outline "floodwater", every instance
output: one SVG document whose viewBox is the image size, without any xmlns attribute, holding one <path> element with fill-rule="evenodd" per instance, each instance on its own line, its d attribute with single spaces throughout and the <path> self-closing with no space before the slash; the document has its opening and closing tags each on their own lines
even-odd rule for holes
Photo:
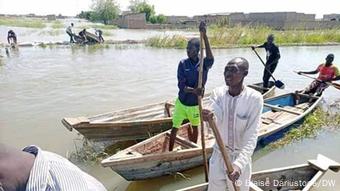
<svg viewBox="0 0 340 191">
<path fill-rule="evenodd" d="M 17 51 L 10 52 L 10 57 L 0 57 L 0 142 L 12 145 L 18 148 L 33 144 L 50 151 L 66 156 L 75 151 L 75 144 L 81 136 L 74 132 L 70 132 L 60 123 L 63 117 L 81 116 L 92 115 L 118 109 L 136 106 L 172 99 L 177 95 L 177 84 L 176 73 L 179 60 L 186 57 L 186 50 L 170 49 L 158 49 L 140 46 L 110 46 L 110 48 L 95 49 L 90 47 L 68 46 L 59 46 L 51 48 L 29 47 L 22 47 Z M 271 152 L 257 152 L 254 158 L 254 170 L 258 170 L 294 164 L 304 163 L 308 159 L 314 159 L 319 152 L 340 162 L 340 151 L 337 147 L 340 143 L 340 133 L 336 131 L 323 131 L 314 139 L 307 139 L 302 141 Z M 282 57 L 274 76 L 286 84 L 285 92 L 304 88 L 311 80 L 294 74 L 292 70 L 313 70 L 323 61 L 327 54 L 331 52 L 335 54 L 335 63 L 340 63 L 340 46 L 326 46 L 322 47 L 280 47 Z M 75 164 L 97 178 L 110 190 L 172 190 L 202 182 L 203 178 L 202 169 L 197 168 L 183 173 L 192 180 L 184 179 L 179 175 L 163 177 L 147 181 L 133 182 L 126 181 L 109 169 L 105 169 L 96 163 L 79 163 Z M 242 56 L 250 61 L 250 71 L 245 83 L 248 84 L 261 81 L 263 67 L 251 49 L 240 48 L 238 49 L 225 49 L 213 50 L 216 62 L 210 71 L 206 87 L 209 92 L 216 86 L 223 85 L 223 69 L 227 61 L 236 56 Z M 340 98 L 338 90 L 331 87 L 325 91 L 325 101 L 330 103 Z M 340 190 L 340 174 L 328 173 L 325 178 L 336 179 L 335 187 L 329 188 L 320 188 L 316 190 Z M 265 52 L 259 49 L 260 55 L 264 56 Z"/>
<path fill-rule="evenodd" d="M 150 37 L 161 35 L 183 35 L 188 37 L 196 35 L 192 31 L 166 30 L 150 30 L 116 29 L 112 30 L 110 29 L 106 29 L 99 23 L 95 25 L 94 24 L 82 19 L 77 19 L 69 19 L 57 20 L 64 26 L 61 28 L 53 28 L 53 22 L 49 22 L 45 21 L 46 27 L 44 28 L 28 28 L 20 27 L 0 26 L 0 43 L 7 44 L 7 38 L 6 40 L 8 30 L 13 30 L 17 35 L 19 44 L 25 44 L 29 43 L 42 42 L 46 43 L 51 42 L 58 42 L 69 41 L 69 36 L 65 33 L 66 28 L 70 23 L 74 23 L 74 27 L 73 32 L 77 34 L 84 28 L 89 32 L 95 33 L 95 28 L 102 29 L 104 39 L 107 40 L 117 41 L 126 40 L 134 40 L 139 41 L 144 40 Z"/>
</svg>

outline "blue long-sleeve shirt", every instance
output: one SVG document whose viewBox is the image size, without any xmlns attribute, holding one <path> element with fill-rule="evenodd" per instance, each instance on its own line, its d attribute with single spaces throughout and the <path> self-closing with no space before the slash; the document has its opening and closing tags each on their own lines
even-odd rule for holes
<svg viewBox="0 0 340 191">
<path fill-rule="evenodd" d="M 192 63 L 192 61 L 188 58 L 186 59 L 181 60 L 178 66 L 177 76 L 178 80 L 178 85 L 179 91 L 178 96 L 181 103 L 187 106 L 194 106 L 198 105 L 197 95 L 196 95 L 192 93 L 187 93 L 184 91 L 184 87 L 187 86 L 192 88 L 196 88 L 198 87 L 199 65 L 199 61 L 196 63 Z M 207 80 L 207 77 L 208 71 L 212 66 L 214 62 L 214 59 L 204 58 L 203 64 L 203 76 L 202 80 L 203 84 L 202 87 L 204 87 Z"/>
</svg>

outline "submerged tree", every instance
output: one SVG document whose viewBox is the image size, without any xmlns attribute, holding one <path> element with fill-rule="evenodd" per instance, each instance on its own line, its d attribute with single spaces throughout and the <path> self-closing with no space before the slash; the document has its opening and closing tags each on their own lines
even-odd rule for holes
<svg viewBox="0 0 340 191">
<path fill-rule="evenodd" d="M 93 11 L 90 16 L 90 20 L 98 21 L 102 21 L 104 24 L 108 24 L 110 20 L 111 21 L 117 17 L 120 12 L 120 10 L 118 4 L 113 0 L 93 0 L 92 9 Z"/>
<path fill-rule="evenodd" d="M 146 0 L 130 0 L 130 4 L 129 8 L 132 12 L 137 13 L 145 13 L 147 22 L 154 23 L 165 23 L 166 21 L 166 17 L 163 15 L 156 15 L 154 5 L 148 4 Z"/>
</svg>

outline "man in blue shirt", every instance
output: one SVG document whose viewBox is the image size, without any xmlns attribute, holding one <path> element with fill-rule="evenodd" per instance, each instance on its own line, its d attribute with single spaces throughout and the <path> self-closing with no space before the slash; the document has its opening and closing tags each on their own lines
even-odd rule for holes
<svg viewBox="0 0 340 191">
<path fill-rule="evenodd" d="M 169 146 L 169 151 L 172 151 L 178 129 L 182 125 L 183 120 L 188 119 L 193 127 L 188 129 L 188 134 L 190 141 L 197 143 L 198 132 L 198 128 L 197 128 L 200 123 L 200 115 L 198 105 L 198 100 L 197 96 L 203 95 L 204 91 L 204 86 L 207 80 L 208 70 L 213 66 L 214 59 L 206 33 L 206 25 L 204 22 L 200 22 L 199 31 L 202 33 L 204 42 L 206 49 L 206 56 L 203 61 L 203 82 L 202 89 L 198 88 L 199 65 L 200 61 L 199 57 L 200 43 L 199 39 L 195 38 L 189 40 L 187 46 L 187 54 L 188 58 L 181 60 L 179 64 L 177 73 L 179 93 L 175 103 L 175 110 L 173 116 L 173 127 L 171 131 Z"/>
</svg>

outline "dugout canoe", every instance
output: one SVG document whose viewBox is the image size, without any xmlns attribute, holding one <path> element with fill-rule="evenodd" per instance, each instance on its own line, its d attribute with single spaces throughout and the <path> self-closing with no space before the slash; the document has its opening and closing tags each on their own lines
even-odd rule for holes
<svg viewBox="0 0 340 191">
<path fill-rule="evenodd" d="M 109 167 L 128 181 L 148 179 L 171 174 L 203 165 L 200 139 L 200 134 L 197 144 L 188 140 L 187 130 L 190 126 L 186 123 L 178 131 L 177 137 L 175 141 L 174 151 L 168 153 L 170 130 L 159 134 L 119 152 L 106 159 L 101 162 L 102 166 Z M 262 122 L 258 136 L 259 136 L 258 142 L 271 140 L 292 124 L 300 120 L 314 109 L 320 101 L 321 97 L 308 96 L 303 94 L 288 93 L 265 100 L 265 106 L 261 116 Z M 212 147 L 215 142 L 215 139 L 211 131 L 205 133 L 206 152 L 209 159 L 213 149 Z"/>
<path fill-rule="evenodd" d="M 93 141 L 102 141 L 106 140 L 117 141 L 133 140 L 138 139 L 145 139 L 169 129 L 172 127 L 172 118 L 171 116 L 173 107 L 170 107 L 174 104 L 171 102 L 162 102 L 160 103 L 152 104 L 133 108 L 115 111 L 88 117 L 63 118 L 62 123 L 67 129 L 71 131 L 74 129 L 84 136 L 86 138 Z M 269 88 L 263 88 L 261 83 L 257 83 L 248 86 L 262 93 L 265 98 L 269 97 L 274 95 L 275 91 L 274 83 L 270 83 L 271 87 Z M 203 100 L 204 104 L 208 104 L 208 99 L 206 95 Z"/>
<path fill-rule="evenodd" d="M 250 187 L 250 191 L 272 191 L 276 190 L 285 191 L 298 191 L 309 191 L 314 185 L 318 185 L 318 180 L 329 170 L 337 173 L 340 169 L 340 164 L 320 154 L 319 153 L 316 160 L 308 160 L 306 164 L 297 165 L 280 168 L 266 170 L 252 173 Z M 178 191 L 206 191 L 208 187 L 208 183 L 204 183 L 177 190 Z M 332 186 L 330 182 L 328 186 Z"/>
</svg>

